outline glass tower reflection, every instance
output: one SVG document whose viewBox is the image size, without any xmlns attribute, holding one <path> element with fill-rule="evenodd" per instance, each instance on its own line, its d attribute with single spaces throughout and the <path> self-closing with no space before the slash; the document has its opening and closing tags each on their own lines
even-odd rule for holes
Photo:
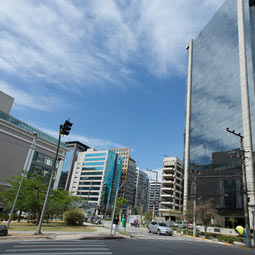
<svg viewBox="0 0 255 255">
<path fill-rule="evenodd" d="M 227 214 L 228 209 L 236 209 L 236 213 L 242 214 L 242 199 L 241 164 L 236 149 L 240 148 L 240 143 L 237 137 L 226 132 L 226 128 L 228 128 L 242 134 L 244 133 L 243 123 L 240 78 L 239 44 L 238 31 L 237 0 L 226 0 L 217 12 L 208 23 L 193 42 L 192 67 L 192 75 L 190 115 L 190 128 L 189 135 L 190 139 L 189 154 L 189 163 L 195 163 L 197 168 L 200 172 L 200 183 L 198 189 L 198 195 L 201 199 L 200 204 L 211 197 L 214 201 L 215 205 L 222 212 Z M 249 1 L 245 1 L 244 5 L 246 41 L 247 68 L 248 74 L 248 83 L 252 137 L 252 147 L 255 143 L 254 124 L 255 117 L 254 88 L 254 79 L 255 75 L 253 66 L 255 50 L 254 44 L 255 36 L 255 6 L 249 6 Z M 192 176 L 189 176 L 189 183 L 188 199 L 192 199 Z M 192 168 L 190 164 L 187 168 Z"/>
</svg>

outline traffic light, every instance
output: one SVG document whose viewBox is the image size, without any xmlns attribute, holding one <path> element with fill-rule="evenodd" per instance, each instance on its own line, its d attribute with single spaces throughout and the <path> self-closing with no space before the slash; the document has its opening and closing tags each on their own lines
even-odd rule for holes
<svg viewBox="0 0 255 255">
<path fill-rule="evenodd" d="M 69 133 L 73 124 L 74 123 L 72 123 L 68 120 L 67 119 L 61 129 L 61 134 L 66 135 L 66 136 L 70 134 Z"/>
</svg>

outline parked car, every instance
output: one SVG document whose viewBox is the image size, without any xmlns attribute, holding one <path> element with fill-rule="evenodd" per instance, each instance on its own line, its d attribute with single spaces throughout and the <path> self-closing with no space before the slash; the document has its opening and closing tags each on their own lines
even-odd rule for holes
<svg viewBox="0 0 255 255">
<path fill-rule="evenodd" d="M 171 236 L 173 235 L 173 230 L 169 227 L 167 226 L 165 222 L 151 222 L 148 227 L 148 232 L 151 233 L 156 233 L 160 235 L 161 234 L 165 234 Z"/>
<path fill-rule="evenodd" d="M 97 224 L 102 224 L 101 218 L 98 216 L 92 216 L 89 220 L 90 223 Z"/>
<path fill-rule="evenodd" d="M 0 236 L 7 236 L 8 234 L 8 227 L 5 225 L 0 225 Z"/>
<path fill-rule="evenodd" d="M 187 222 L 185 221 L 178 221 L 180 222 L 176 222 L 179 228 L 187 228 Z"/>
<path fill-rule="evenodd" d="M 169 227 L 178 227 L 178 224 L 176 222 L 172 221 L 165 221 L 166 225 Z"/>
</svg>

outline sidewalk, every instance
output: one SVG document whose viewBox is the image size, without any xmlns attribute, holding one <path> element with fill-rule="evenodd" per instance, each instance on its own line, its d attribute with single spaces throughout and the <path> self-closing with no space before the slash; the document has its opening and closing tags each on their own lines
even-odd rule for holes
<svg viewBox="0 0 255 255">
<path fill-rule="evenodd" d="M 86 225 L 91 226 L 93 226 L 96 230 L 97 231 L 85 232 L 49 232 L 45 231 L 42 235 L 37 235 L 36 236 L 35 231 L 9 231 L 8 236 L 0 236 L 0 243 L 1 241 L 12 240 L 14 241 L 19 240 L 50 240 L 48 239 L 57 240 L 71 240 L 69 239 L 76 240 L 88 240 L 115 239 L 122 239 L 129 238 L 129 236 L 118 233 L 116 236 L 110 236 L 110 231 L 109 229 L 102 226 L 98 226 L 86 223 Z"/>
</svg>

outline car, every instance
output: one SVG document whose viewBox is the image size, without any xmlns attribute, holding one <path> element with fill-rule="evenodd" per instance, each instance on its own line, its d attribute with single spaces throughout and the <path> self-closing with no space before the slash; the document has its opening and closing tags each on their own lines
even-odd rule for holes
<svg viewBox="0 0 255 255">
<path fill-rule="evenodd" d="M 178 228 L 187 228 L 187 222 L 185 221 L 180 221 L 178 222 L 175 223 L 178 225 Z"/>
<path fill-rule="evenodd" d="M 0 236 L 7 236 L 8 234 L 8 227 L 5 225 L 0 225 Z"/>
<path fill-rule="evenodd" d="M 168 227 L 178 227 L 177 223 L 173 221 L 165 221 L 165 222 Z"/>
<path fill-rule="evenodd" d="M 169 228 L 165 222 L 151 222 L 148 227 L 148 232 L 151 233 L 163 234 L 171 236 L 173 235 L 173 231 L 170 227 Z"/>
</svg>

